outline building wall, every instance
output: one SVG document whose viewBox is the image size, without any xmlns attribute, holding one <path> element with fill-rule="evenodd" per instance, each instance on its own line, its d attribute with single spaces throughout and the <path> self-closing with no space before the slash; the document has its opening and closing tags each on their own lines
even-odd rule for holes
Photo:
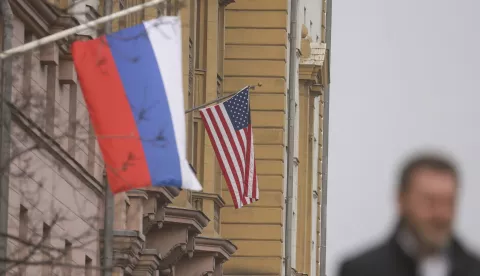
<svg viewBox="0 0 480 276">
<path fill-rule="evenodd" d="M 225 266 L 225 274 L 230 275 L 283 275 L 283 259 L 285 255 L 284 235 L 286 166 L 287 158 L 286 154 L 288 103 L 288 81 L 295 81 L 295 99 L 296 103 L 295 118 L 294 175 L 294 215 L 292 255 L 292 266 L 299 273 L 318 276 L 319 223 L 320 211 L 319 204 L 321 177 L 321 133 L 323 103 L 318 91 L 312 92 L 310 88 L 320 80 L 299 81 L 301 72 L 297 71 L 295 79 L 289 79 L 288 73 L 289 53 L 288 38 L 290 1 L 268 1 L 240 0 L 228 7 L 226 15 L 225 82 L 225 93 L 231 93 L 246 85 L 260 83 L 264 84 L 252 92 L 252 120 L 254 127 L 256 159 L 260 190 L 260 201 L 239 210 L 234 209 L 225 186 L 223 195 L 228 205 L 222 210 L 222 236 L 231 239 L 239 248 L 234 257 Z M 300 0 L 298 9 L 298 41 L 297 46 L 299 53 L 296 62 L 298 66 L 303 55 L 310 53 L 301 53 L 302 31 L 306 30 L 304 40 L 309 42 L 322 42 L 322 2 L 316 1 Z"/>
<path fill-rule="evenodd" d="M 226 17 L 225 76 L 225 93 L 232 93 L 247 85 L 263 84 L 251 92 L 251 106 L 256 160 L 260 191 L 260 200 L 253 204 L 235 210 L 225 185 L 223 185 L 223 196 L 227 204 L 222 211 L 222 236 L 231 240 L 238 246 L 238 251 L 225 266 L 225 275 L 281 275 L 284 252 L 283 234 L 285 163 L 286 106 L 287 76 L 287 56 L 288 0 L 267 0 L 257 1 L 239 0 L 227 7 Z"/>
<path fill-rule="evenodd" d="M 99 266 L 99 255 L 98 230 L 101 226 L 102 218 L 102 198 L 100 185 L 103 167 L 95 140 L 91 134 L 87 113 L 80 90 L 75 83 L 67 83 L 69 76 L 73 76 L 73 65 L 67 54 L 62 54 L 58 47 L 52 44 L 14 59 L 13 99 L 17 106 L 16 110 L 31 120 L 18 121 L 14 115 L 11 127 L 12 153 L 15 157 L 11 163 L 8 232 L 26 242 L 27 246 L 10 239 L 8 251 L 11 258 L 22 258 L 35 244 L 52 245 L 68 252 L 61 260 L 80 266 Z M 35 39 L 35 32 L 15 14 L 13 47 L 20 45 L 27 41 Z M 20 266 L 11 272 L 25 271 L 29 275 L 52 275 L 61 271 L 67 272 L 69 267 L 56 267 L 54 272 L 47 266 Z M 33 255 L 33 260 L 37 261 L 46 260 L 44 255 L 38 252 Z M 97 275 L 97 271 L 91 269 L 92 275 Z M 86 271 L 79 270 L 84 275 L 88 275 Z M 54 138 L 55 143 L 46 137 Z"/>
</svg>

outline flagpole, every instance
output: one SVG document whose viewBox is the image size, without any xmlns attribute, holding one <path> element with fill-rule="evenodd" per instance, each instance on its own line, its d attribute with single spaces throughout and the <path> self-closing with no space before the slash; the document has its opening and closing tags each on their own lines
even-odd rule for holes
<svg viewBox="0 0 480 276">
<path fill-rule="evenodd" d="M 124 10 L 109 14 L 105 16 L 89 22 L 56 33 L 31 42 L 22 45 L 5 51 L 0 54 L 0 60 L 4 59 L 17 54 L 21 54 L 42 46 L 65 38 L 67 37 L 92 28 L 95 28 L 99 25 L 104 24 L 118 18 L 131 14 L 159 4 L 167 0 L 152 0 L 152 1 L 128 8 Z"/>
<path fill-rule="evenodd" d="M 103 276 L 112 276 L 113 264 L 113 234 L 114 212 L 114 197 L 112 192 L 108 184 L 106 173 L 106 169 L 105 168 L 103 177 L 103 181 L 105 192 L 104 212 L 103 251 L 104 260 L 103 267 Z M 108 16 L 112 14 L 113 10 L 113 0 L 104 0 L 104 14 Z M 112 26 L 111 21 L 107 21 L 105 27 L 105 34 L 109 34 L 112 30 Z"/>
<path fill-rule="evenodd" d="M 260 87 L 262 86 L 262 83 L 258 83 L 257 85 L 253 85 L 247 86 L 236 92 L 222 97 L 216 98 L 216 99 L 211 101 L 195 107 L 187 110 L 186 109 L 185 114 L 191 113 L 192 112 L 203 108 L 215 103 L 217 103 L 232 97 L 242 91 L 247 88 L 249 88 L 252 90 L 254 90 L 257 86 Z"/>
<path fill-rule="evenodd" d="M 322 170 L 322 176 L 321 191 L 322 195 L 321 202 L 321 222 L 320 229 L 321 234 L 320 265 L 320 276 L 327 276 L 326 270 L 327 240 L 327 218 L 328 182 L 329 133 L 330 109 L 330 64 L 328 67 L 328 77 L 327 84 L 325 88 L 324 103 L 323 135 Z M 326 45 L 329 65 L 331 62 L 331 41 L 332 19 L 332 0 L 326 0 L 327 7 L 326 20 Z"/>
</svg>

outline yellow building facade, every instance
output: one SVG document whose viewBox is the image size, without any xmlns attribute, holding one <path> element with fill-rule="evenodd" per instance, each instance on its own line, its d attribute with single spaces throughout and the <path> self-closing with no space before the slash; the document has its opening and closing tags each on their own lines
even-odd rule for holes
<svg viewBox="0 0 480 276">
<path fill-rule="evenodd" d="M 113 29 L 117 30 L 162 15 L 175 15 L 178 10 L 182 20 L 184 89 L 185 109 L 188 110 L 237 91 L 248 85 L 256 86 L 250 95 L 256 161 L 260 192 L 259 201 L 239 209 L 235 209 L 198 110 L 187 114 L 188 158 L 203 186 L 203 192 L 183 191 L 168 198 L 168 204 L 176 208 L 199 211 L 202 218 L 201 237 L 230 241 L 237 247 L 235 252 L 223 266 L 222 273 L 210 275 L 320 275 L 320 234 L 323 140 L 324 90 L 329 83 L 329 56 L 326 44 L 326 23 L 327 1 L 322 1 L 321 10 L 315 11 L 321 19 L 319 37 L 313 39 L 309 34 L 312 23 L 299 22 L 297 50 L 298 54 L 298 71 L 295 79 L 289 79 L 289 54 L 290 4 L 288 0 L 171 0 L 159 6 L 113 21 Z M 296 136 L 294 149 L 294 227 L 290 230 L 285 227 L 287 169 L 288 97 L 290 80 L 297 83 L 296 96 Z M 148 195 L 128 193 L 116 196 L 116 228 L 130 228 L 140 230 L 145 227 L 145 218 L 129 222 L 122 213 L 137 214 L 132 209 L 137 199 L 144 203 L 138 203 L 143 213 L 150 206 L 147 199 L 152 192 L 147 191 Z M 114 12 L 145 2 L 138 0 L 114 0 Z M 284 262 L 286 249 L 292 251 L 292 272 L 286 273 Z M 292 248 L 286 248 L 285 240 L 286 230 L 293 236 Z M 166 213 L 174 213 L 176 209 L 167 209 Z M 120 217 L 128 222 L 117 222 Z M 100 15 L 102 4 L 100 0 L 99 7 Z"/>
<path fill-rule="evenodd" d="M 174 15 L 177 9 L 182 19 L 185 110 L 190 109 L 239 90 L 248 85 L 257 86 L 251 92 L 251 107 L 257 169 L 260 191 L 260 201 L 236 210 L 230 195 L 198 111 L 187 114 L 188 142 L 188 157 L 203 187 L 203 193 L 182 192 L 174 201 L 173 205 L 201 210 L 210 220 L 201 235 L 229 239 L 238 249 L 229 261 L 224 264 L 224 275 L 284 275 L 285 237 L 285 220 L 287 129 L 288 58 L 289 0 L 198 0 L 176 1 L 172 0 L 157 8 L 148 8 L 145 12 L 127 17 L 114 23 L 114 28 L 123 27 L 162 15 Z M 326 52 L 326 1 L 323 1 L 322 10 L 317 11 L 321 21 L 321 35 L 314 43 L 310 37 L 306 24 L 300 24 L 298 49 L 299 55 L 298 83 L 297 118 L 298 135 L 295 161 L 296 167 L 294 250 L 293 275 L 320 275 L 320 230 L 322 166 L 323 89 L 328 83 L 329 63 Z M 126 0 L 129 7 L 140 2 Z M 116 1 L 115 10 L 124 8 Z"/>
</svg>

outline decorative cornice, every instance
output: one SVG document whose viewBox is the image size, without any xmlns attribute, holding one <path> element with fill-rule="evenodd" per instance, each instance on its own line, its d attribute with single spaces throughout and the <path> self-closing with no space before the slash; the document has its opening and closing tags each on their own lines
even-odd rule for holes
<svg viewBox="0 0 480 276">
<path fill-rule="evenodd" d="M 310 86 L 310 94 L 314 95 L 315 96 L 319 96 L 323 94 L 324 90 L 324 86 L 321 84 L 314 84 Z"/>
<path fill-rule="evenodd" d="M 321 71 L 321 66 L 318 66 L 314 64 L 304 64 L 300 63 L 299 66 L 299 80 L 308 81 L 312 81 L 316 83 L 319 81 L 319 74 Z"/>
<path fill-rule="evenodd" d="M 148 213 L 144 211 L 143 218 L 143 233 L 146 235 L 156 224 L 157 228 L 163 228 L 163 223 L 165 216 L 165 210 L 163 207 L 154 212 L 148 212 Z"/>
<path fill-rule="evenodd" d="M 225 259 L 229 259 L 236 251 L 238 249 L 230 240 L 217 238 L 212 238 L 200 236 L 196 238 L 196 251 L 215 252 L 221 255 L 217 256 Z"/>
<path fill-rule="evenodd" d="M 179 224 L 187 224 L 194 227 L 195 232 L 200 233 L 204 227 L 208 226 L 209 219 L 203 212 L 196 210 L 189 209 L 176 207 L 166 207 L 165 222 Z"/>
<path fill-rule="evenodd" d="M 138 189 L 134 189 L 126 192 L 127 196 L 130 197 L 139 197 L 144 199 L 148 199 L 147 191 L 146 193 L 145 191 Z"/>
<path fill-rule="evenodd" d="M 16 0 L 18 1 L 10 1 L 14 13 L 22 22 L 26 23 L 35 34 L 40 37 L 45 36 L 49 34 L 49 20 L 43 16 L 30 5 L 30 2 L 38 2 L 36 1 Z M 45 1 L 37 1 L 42 3 L 43 5 Z"/>
<path fill-rule="evenodd" d="M 143 189 L 148 195 L 148 199 L 144 202 L 143 225 L 143 233 L 146 235 L 151 229 L 155 225 L 157 225 L 157 228 L 162 228 L 165 216 L 165 207 L 173 201 L 174 197 L 178 195 L 179 189 L 172 187 L 150 187 Z"/>
<path fill-rule="evenodd" d="M 219 5 L 221 6 L 225 6 L 225 7 L 232 3 L 235 3 L 235 0 L 219 0 Z"/>
<path fill-rule="evenodd" d="M 46 1 L 18 0 L 10 1 L 14 13 L 27 27 L 30 30 L 38 37 L 44 37 L 58 31 L 75 26 L 79 24 L 78 20 L 72 16 L 64 13 L 62 9 L 60 9 Z M 70 53 L 68 45 L 71 40 L 67 38 L 57 41 L 62 55 Z"/>
<path fill-rule="evenodd" d="M 186 257 L 191 258 L 195 249 L 195 241 L 197 234 L 192 232 L 186 231 L 181 235 L 176 235 L 168 237 L 164 236 L 166 234 L 160 230 L 159 235 L 162 235 L 156 237 L 157 244 L 159 239 L 168 239 L 168 242 L 160 242 L 164 246 L 170 242 L 169 246 L 168 251 L 160 255 L 161 256 L 160 261 L 158 265 L 157 270 L 164 271 L 162 270 L 167 270 L 175 266 L 181 259 Z M 178 233 L 183 232 L 178 229 Z M 155 249 L 159 251 L 161 249 Z"/>
<path fill-rule="evenodd" d="M 165 208 L 168 204 L 172 203 L 173 199 L 181 192 L 178 188 L 166 186 L 167 187 L 148 187 L 141 190 L 147 193 L 148 199 L 144 202 L 143 225 L 143 232 L 145 235 L 150 231 L 153 226 L 157 225 L 157 228 L 161 228 L 163 226 L 165 215 Z"/>
<path fill-rule="evenodd" d="M 299 70 L 299 78 L 300 80 L 313 82 L 313 84 L 324 84 L 324 72 L 328 69 L 328 65 L 326 61 L 327 57 L 326 44 L 324 43 L 312 42 L 306 39 L 303 42 L 305 47 L 310 49 L 310 53 L 300 59 Z"/>
<path fill-rule="evenodd" d="M 191 258 L 195 251 L 195 240 L 197 236 L 209 222 L 208 218 L 203 212 L 195 210 L 173 207 L 165 207 L 165 217 L 161 226 L 156 228 L 151 228 L 147 235 L 147 248 L 156 248 L 161 254 L 161 259 L 158 270 L 165 270 L 170 268 L 183 258 Z"/>
<path fill-rule="evenodd" d="M 157 270 L 159 265 L 161 261 L 161 257 L 157 250 L 153 249 L 144 249 L 141 254 L 140 258 L 135 268 L 134 269 L 132 276 L 140 275 L 154 275 L 155 271 Z"/>
<path fill-rule="evenodd" d="M 131 274 L 140 259 L 140 253 L 143 249 L 145 241 L 144 235 L 136 231 L 126 230 L 113 230 L 114 267 L 120 267 L 124 269 L 127 273 Z M 100 236 L 101 243 L 103 246 L 103 230 L 100 230 Z"/>
<path fill-rule="evenodd" d="M 215 193 L 194 192 L 193 192 L 192 193 L 192 197 L 196 198 L 209 199 L 213 201 L 221 208 L 225 206 L 225 202 L 221 196 Z"/>
<path fill-rule="evenodd" d="M 169 268 L 177 263 L 187 252 L 187 244 L 185 243 L 178 243 L 180 244 L 175 244 L 168 252 L 164 254 L 161 259 L 158 266 L 158 270 L 164 270 Z"/>
<path fill-rule="evenodd" d="M 236 252 L 237 248 L 228 240 L 217 238 L 197 237 L 195 240 L 195 250 L 193 256 L 193 261 L 186 259 L 182 260 L 181 263 L 177 264 L 178 268 L 182 270 L 183 274 L 187 271 L 191 271 L 196 275 L 223 275 L 223 263 L 229 259 Z"/>
<path fill-rule="evenodd" d="M 174 198 L 178 196 L 180 192 L 180 189 L 173 187 L 169 186 L 161 187 L 150 186 L 152 187 L 147 187 L 143 188 L 149 195 L 150 196 L 154 194 L 156 195 L 154 196 L 160 199 L 158 200 L 164 201 L 168 203 L 172 203 L 174 199 Z"/>
<path fill-rule="evenodd" d="M 294 268 L 290 269 L 292 270 L 292 275 L 297 276 L 307 276 L 309 275 L 305 273 L 297 272 Z"/>
</svg>

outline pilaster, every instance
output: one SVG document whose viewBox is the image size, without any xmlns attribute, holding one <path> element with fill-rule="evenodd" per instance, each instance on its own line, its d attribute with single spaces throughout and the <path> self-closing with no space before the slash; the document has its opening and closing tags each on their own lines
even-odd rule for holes
<svg viewBox="0 0 480 276">
<path fill-rule="evenodd" d="M 126 229 L 136 231 L 143 234 L 143 227 L 144 207 L 144 203 L 148 198 L 147 193 L 142 190 L 131 190 L 127 192 L 127 194 L 130 203 L 127 212 L 127 218 Z"/>
</svg>

